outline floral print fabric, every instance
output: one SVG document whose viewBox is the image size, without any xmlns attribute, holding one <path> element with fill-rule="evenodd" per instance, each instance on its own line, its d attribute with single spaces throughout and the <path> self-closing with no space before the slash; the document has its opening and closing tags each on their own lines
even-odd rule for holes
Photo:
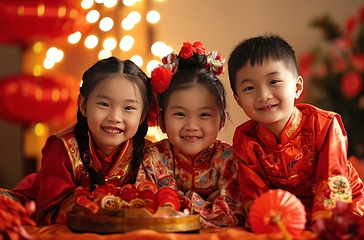
<svg viewBox="0 0 364 240">
<path fill-rule="evenodd" d="M 193 159 L 172 146 L 168 140 L 164 140 L 151 144 L 145 149 L 144 160 L 137 178 L 137 184 L 146 180 L 150 180 L 156 183 L 159 188 L 168 186 L 179 191 L 180 195 L 184 195 L 190 199 L 193 213 L 199 213 L 201 216 L 201 227 L 229 227 L 238 225 L 241 216 L 240 212 L 241 206 L 241 202 L 237 172 L 238 165 L 232 147 L 227 143 L 217 140 L 207 149 L 199 154 Z"/>
</svg>

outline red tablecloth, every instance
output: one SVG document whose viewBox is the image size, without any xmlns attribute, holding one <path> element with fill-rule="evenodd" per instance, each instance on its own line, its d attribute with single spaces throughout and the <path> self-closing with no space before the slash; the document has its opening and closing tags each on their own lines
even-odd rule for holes
<svg viewBox="0 0 364 240">
<path fill-rule="evenodd" d="M 163 240 L 217 240 L 240 239 L 248 240 L 271 239 L 283 239 L 276 236 L 262 234 L 259 235 L 249 232 L 242 228 L 201 229 L 199 233 L 161 233 L 151 230 L 136 230 L 125 233 L 101 235 L 93 233 L 75 233 L 70 230 L 64 225 L 47 225 L 49 226 L 37 227 L 26 226 L 25 228 L 29 234 L 35 237 L 35 239 L 48 239 L 55 240 L 70 239 L 74 240 L 81 239 L 94 240 L 119 239 L 134 240 L 138 239 L 147 240 L 156 240 L 154 239 Z M 317 239 L 314 233 L 305 230 L 300 237 L 294 239 L 311 240 Z"/>
</svg>

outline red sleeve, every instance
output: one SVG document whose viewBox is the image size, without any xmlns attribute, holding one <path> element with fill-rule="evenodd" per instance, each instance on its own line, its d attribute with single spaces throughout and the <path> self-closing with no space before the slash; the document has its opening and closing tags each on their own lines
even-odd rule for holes
<svg viewBox="0 0 364 240">
<path fill-rule="evenodd" d="M 266 192 L 269 188 L 265 182 L 260 175 L 261 173 L 254 170 L 250 167 L 246 165 L 246 162 L 241 159 L 240 158 L 238 168 L 239 182 L 242 201 L 242 203 L 244 210 L 244 214 L 246 218 L 249 212 L 250 207 L 254 200 L 259 197 L 262 193 Z"/>
<path fill-rule="evenodd" d="M 312 219 L 313 221 L 318 218 L 328 216 L 329 212 L 328 208 L 335 202 L 338 197 L 343 201 L 351 202 L 351 200 L 362 202 L 364 194 L 363 187 L 363 183 L 358 176 L 358 174 L 347 159 L 347 136 L 342 122 L 339 116 L 336 115 L 329 126 L 327 132 L 324 136 L 322 147 L 318 152 L 317 159 L 316 185 L 315 192 L 315 196 L 312 214 Z M 336 191 L 340 191 L 340 196 L 336 196 Z M 336 180 L 335 187 L 332 185 Z M 358 215 L 363 215 L 362 213 Z"/>
<path fill-rule="evenodd" d="M 62 141 L 52 135 L 47 141 L 42 151 L 43 156 L 42 159 L 42 164 L 34 184 L 38 187 L 37 208 L 37 220 L 45 220 L 47 224 L 53 223 L 54 219 L 52 220 L 58 212 L 58 208 L 64 198 L 74 191 L 76 187 L 73 178 L 73 172 L 72 165 Z"/>
<path fill-rule="evenodd" d="M 241 131 L 239 127 L 238 127 L 235 132 L 233 140 L 233 146 L 237 156 L 238 156 L 238 172 L 240 189 L 242 200 L 243 207 L 245 211 L 245 217 L 248 214 L 250 205 L 252 204 L 253 200 L 269 189 L 268 184 L 269 184 L 266 175 L 260 162 L 257 158 L 254 152 L 258 150 L 263 151 L 259 145 L 255 141 L 241 136 Z"/>
</svg>

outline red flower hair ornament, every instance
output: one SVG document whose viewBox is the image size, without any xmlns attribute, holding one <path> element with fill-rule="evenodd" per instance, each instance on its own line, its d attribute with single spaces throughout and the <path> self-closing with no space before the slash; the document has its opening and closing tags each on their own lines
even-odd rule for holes
<svg viewBox="0 0 364 240">
<path fill-rule="evenodd" d="M 224 66 L 225 60 L 223 56 L 215 51 L 211 53 L 206 54 L 206 51 L 202 44 L 202 42 L 198 41 L 194 42 L 193 44 L 187 41 L 183 43 L 183 45 L 178 56 L 173 52 L 162 58 L 162 64 L 161 64 L 151 72 L 151 87 L 154 92 L 158 94 L 164 93 L 168 88 L 172 79 L 173 75 L 177 70 L 179 62 L 178 59 L 179 58 L 187 59 L 193 56 L 195 53 L 199 55 L 206 55 L 207 59 L 206 69 L 211 71 L 215 75 L 220 75 L 224 73 Z"/>
<path fill-rule="evenodd" d="M 187 41 L 185 42 L 184 42 L 179 54 L 181 58 L 187 59 L 193 56 L 194 52 L 195 52 L 200 55 L 202 55 L 206 53 L 206 51 L 204 47 L 201 45 L 203 45 L 202 42 L 198 41 L 194 42 L 193 44 Z"/>
</svg>

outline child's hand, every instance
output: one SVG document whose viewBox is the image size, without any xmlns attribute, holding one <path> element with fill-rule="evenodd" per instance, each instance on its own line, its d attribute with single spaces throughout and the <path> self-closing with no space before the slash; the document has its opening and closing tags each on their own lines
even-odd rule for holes
<svg viewBox="0 0 364 240">
<path fill-rule="evenodd" d="M 91 210 L 91 212 L 95 213 L 99 210 L 99 206 L 98 205 L 94 200 L 91 195 L 91 193 L 81 186 L 80 186 L 78 187 L 77 187 L 74 193 L 75 194 L 76 202 L 78 205 L 82 206 Z"/>
<path fill-rule="evenodd" d="M 188 198 L 184 196 L 179 196 L 180 204 L 181 205 L 180 210 L 184 212 L 185 213 L 189 212 L 188 213 L 188 215 L 191 211 L 191 200 Z"/>
<path fill-rule="evenodd" d="M 189 198 L 190 200 L 193 194 L 193 191 L 189 190 L 190 191 L 186 192 L 185 197 Z"/>
<path fill-rule="evenodd" d="M 219 189 L 215 191 L 210 195 L 208 197 L 206 200 L 206 201 L 211 202 L 212 202 L 214 198 L 220 194 L 220 189 Z"/>
</svg>

